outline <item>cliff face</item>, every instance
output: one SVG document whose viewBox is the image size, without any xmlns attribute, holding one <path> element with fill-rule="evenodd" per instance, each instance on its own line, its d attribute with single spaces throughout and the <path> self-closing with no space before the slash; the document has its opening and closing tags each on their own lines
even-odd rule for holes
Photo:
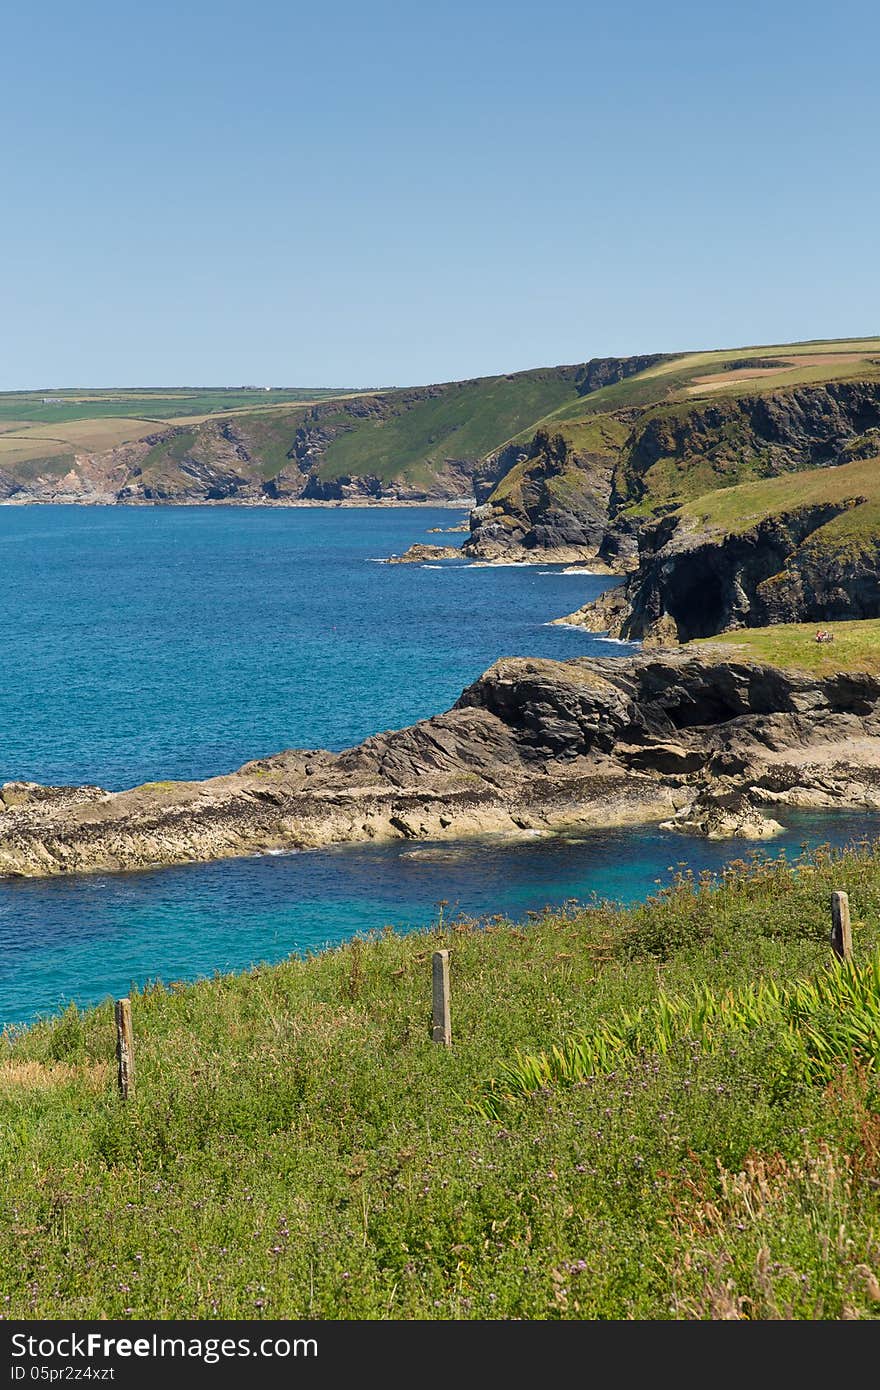
<svg viewBox="0 0 880 1390">
<path fill-rule="evenodd" d="M 612 515 L 645 501 L 654 509 L 669 507 L 718 487 L 734 485 L 751 478 L 772 476 L 788 471 L 836 464 L 877 454 L 877 430 L 880 425 L 880 381 L 832 382 L 756 396 L 733 397 L 654 408 L 639 420 L 623 448 L 615 472 L 611 503 Z"/>
<path fill-rule="evenodd" d="M 471 535 L 461 548 L 467 556 L 484 559 L 505 559 L 522 552 L 540 553 L 542 560 L 596 558 L 606 530 L 614 453 L 575 451 L 560 433 L 552 437 L 542 430 L 522 449 L 506 451 L 509 470 L 487 500 L 470 514 Z"/>
<path fill-rule="evenodd" d="M 627 434 L 626 411 L 617 416 L 599 415 L 566 434 L 542 426 L 530 441 L 509 444 L 486 459 L 475 479 L 477 506 L 471 517 L 471 536 L 463 545 L 464 554 L 487 560 L 537 556 L 544 560 L 606 560 L 633 553 L 634 546 L 625 527 L 612 539 L 608 538 L 608 523 L 614 467 Z M 586 364 L 578 381 L 578 391 L 583 397 L 632 377 L 665 359 L 657 354 L 620 359 L 596 359 Z"/>
<path fill-rule="evenodd" d="M 199 783 L 153 783 L 127 792 L 107 793 L 96 787 L 55 788 L 10 782 L 0 789 L 0 874 L 28 876 L 115 870 L 365 839 L 419 839 L 657 820 L 696 833 L 763 835 L 774 828 L 763 812 L 780 804 L 880 806 L 880 679 L 855 672 L 819 679 L 755 663 L 682 652 L 663 656 L 571 661 L 504 660 L 475 682 L 449 712 L 403 730 L 379 735 L 343 753 L 292 751 L 246 765 L 236 773 Z"/>
<path fill-rule="evenodd" d="M 579 422 L 568 439 L 542 430 L 527 444 L 510 445 L 498 456 L 504 473 L 493 491 L 481 490 L 464 552 L 487 560 L 533 555 L 603 561 L 624 572 L 634 565 L 640 537 L 644 557 L 660 548 L 653 537 L 654 518 L 709 490 L 814 467 L 835 465 L 876 454 L 880 443 L 880 381 L 828 383 L 757 396 L 732 397 L 618 411 Z M 642 607 L 658 610 L 632 628 L 632 635 L 642 635 L 663 612 L 646 590 Z M 732 594 L 709 601 L 737 619 L 744 601 Z M 782 561 L 795 549 L 780 536 L 766 562 Z M 744 569 L 761 568 L 763 561 L 743 559 Z M 778 563 L 755 582 L 777 572 Z M 771 537 L 757 537 L 758 546 Z"/>
<path fill-rule="evenodd" d="M 818 551 L 813 552 L 812 564 L 802 564 L 799 551 L 805 541 L 856 504 L 856 500 L 815 505 L 769 517 L 747 530 L 725 535 L 691 528 L 676 514 L 643 532 L 638 569 L 625 583 L 565 620 L 630 640 L 688 641 L 743 627 L 763 626 L 770 622 L 790 622 L 879 616 L 880 589 L 868 555 L 860 566 L 862 584 L 854 583 L 856 566 L 851 564 L 845 577 L 831 573 Z"/>
</svg>

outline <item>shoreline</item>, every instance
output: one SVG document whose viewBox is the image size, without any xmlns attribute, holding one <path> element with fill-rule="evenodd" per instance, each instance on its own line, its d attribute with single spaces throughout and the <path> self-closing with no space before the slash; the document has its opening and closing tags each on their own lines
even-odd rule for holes
<svg viewBox="0 0 880 1390">
<path fill-rule="evenodd" d="M 357 842 L 460 840 L 487 833 L 511 834 L 656 823 L 676 832 L 708 838 L 765 839 L 778 832 L 774 808 L 880 810 L 880 678 L 863 673 L 819 677 L 710 653 L 668 652 L 566 660 L 502 659 L 466 690 L 451 710 L 403 729 L 376 735 L 338 754 L 320 750 L 288 750 L 203 781 L 150 783 L 115 793 L 94 786 L 51 787 L 13 781 L 0 788 L 0 878 L 25 878 L 127 870 Z"/>
<path fill-rule="evenodd" d="M 162 507 L 194 507 L 216 508 L 220 507 L 266 509 L 382 508 L 431 508 L 467 511 L 475 506 L 475 498 L 431 500 L 414 500 L 359 498 L 327 500 L 279 499 L 151 499 L 69 498 L 47 498 L 5 499 L 0 502 L 0 507 L 18 508 L 30 506 L 113 507 L 145 508 Z"/>
</svg>

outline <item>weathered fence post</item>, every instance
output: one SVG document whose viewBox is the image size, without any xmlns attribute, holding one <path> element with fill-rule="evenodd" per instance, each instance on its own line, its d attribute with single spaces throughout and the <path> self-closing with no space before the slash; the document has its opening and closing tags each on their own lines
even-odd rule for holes
<svg viewBox="0 0 880 1390">
<path fill-rule="evenodd" d="M 451 1046 L 450 996 L 449 973 L 449 950 L 443 949 L 433 953 L 432 966 L 433 1042 L 447 1046 Z"/>
<path fill-rule="evenodd" d="M 130 1001 L 127 997 L 115 1001 L 115 1016 L 117 1040 L 116 1050 L 118 1069 L 118 1085 L 121 1098 L 126 1100 L 134 1089 L 134 1044 Z"/>
<path fill-rule="evenodd" d="M 852 960 L 852 941 L 848 894 L 843 891 L 833 891 L 832 896 L 832 922 L 831 943 L 833 951 L 839 959 L 847 961 Z"/>
</svg>

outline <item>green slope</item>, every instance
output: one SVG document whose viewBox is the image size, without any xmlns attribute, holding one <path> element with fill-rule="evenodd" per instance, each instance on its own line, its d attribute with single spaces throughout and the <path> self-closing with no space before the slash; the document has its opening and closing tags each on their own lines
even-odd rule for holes
<svg viewBox="0 0 880 1390">
<path fill-rule="evenodd" d="M 807 671 L 823 678 L 842 672 L 865 672 L 880 676 L 880 619 L 834 621 L 830 626 L 834 639 L 833 643 L 815 642 L 816 624 L 777 624 L 772 627 L 741 629 L 727 637 L 701 638 L 687 645 L 727 659 L 735 658 L 764 662 L 778 667 Z"/>
<path fill-rule="evenodd" d="M 431 933 L 380 936 L 316 956 L 189 986 L 152 987 L 132 997 L 136 1058 L 135 1093 L 124 1106 L 115 1095 L 112 1008 L 67 1014 L 0 1042 L 3 1315 L 8 1318 L 631 1319 L 830 1319 L 878 1316 L 878 1061 L 880 858 L 876 848 L 787 865 L 755 855 L 717 878 L 670 877 L 653 901 L 628 911 L 572 904 L 520 927 L 499 921 L 448 923 Z M 430 1041 L 431 952 L 451 950 L 453 1047 Z M 847 888 L 854 918 L 855 971 L 830 965 L 829 893 Z M 537 1056 L 568 1058 L 581 1040 L 589 1074 L 522 1080 Z M 503 1100 L 498 1115 L 486 1114 L 486 1093 Z"/>
<path fill-rule="evenodd" d="M 332 442 L 323 457 L 318 476 L 328 479 L 343 475 L 368 474 L 387 480 L 402 474 L 419 479 L 446 460 L 476 461 L 527 428 L 530 432 L 538 419 L 565 402 L 577 400 L 576 368 L 545 369 L 471 381 L 444 387 L 439 395 L 427 397 L 384 420 L 360 422 Z"/>
</svg>

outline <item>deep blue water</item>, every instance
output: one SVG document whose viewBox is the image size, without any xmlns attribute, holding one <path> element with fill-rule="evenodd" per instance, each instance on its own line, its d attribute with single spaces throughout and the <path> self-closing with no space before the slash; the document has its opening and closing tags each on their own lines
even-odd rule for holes
<svg viewBox="0 0 880 1390">
<path fill-rule="evenodd" d="M 370 561 L 404 551 L 413 541 L 444 542 L 464 539 L 426 533 L 428 527 L 453 525 L 467 514 L 449 509 L 13 507 L 0 507 L 0 651 L 2 658 L 0 781 L 95 782 L 114 790 L 146 780 L 206 777 L 287 747 L 340 748 L 447 708 L 476 676 L 501 655 L 569 656 L 622 650 L 582 632 L 544 625 L 600 592 L 609 581 L 528 567 L 388 566 Z"/>
<path fill-rule="evenodd" d="M 163 777 L 203 777 L 288 746 L 342 747 L 382 728 L 397 727 L 449 706 L 469 682 L 500 655 L 611 655 L 627 650 L 584 633 L 545 625 L 601 590 L 608 580 L 563 574 L 560 567 L 387 566 L 372 562 L 419 540 L 446 541 L 427 528 L 454 524 L 459 514 L 446 509 L 0 508 L 0 780 L 91 781 L 114 788 Z M 438 902 L 477 916 L 500 911 L 516 916 L 570 898 L 634 901 L 650 893 L 676 863 L 715 868 L 744 851 L 743 842 L 710 845 L 649 828 L 565 836 L 425 845 L 358 846 L 119 875 L 0 883 L 0 1024 L 27 1021 L 71 1001 L 84 1005 L 154 979 L 188 979 L 316 948 L 386 924 L 409 929 L 435 920 Z M 803 844 L 880 834 L 880 817 L 800 815 L 773 845 L 793 855 Z"/>
</svg>

